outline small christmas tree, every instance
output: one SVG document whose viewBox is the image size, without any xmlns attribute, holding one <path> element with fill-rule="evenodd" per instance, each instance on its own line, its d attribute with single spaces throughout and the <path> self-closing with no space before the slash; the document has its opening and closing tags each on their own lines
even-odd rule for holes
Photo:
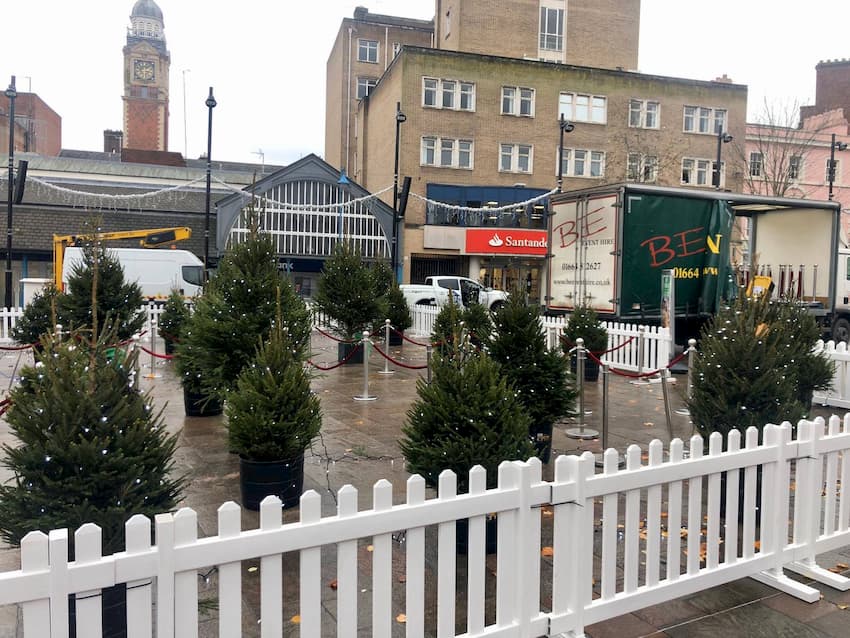
<svg viewBox="0 0 850 638">
<path fill-rule="evenodd" d="M 268 341 L 260 344 L 254 359 L 240 373 L 234 390 L 228 394 L 226 413 L 228 418 L 228 430 L 231 449 L 243 457 L 256 461 L 288 460 L 301 455 L 320 430 L 321 418 L 319 399 L 310 389 L 311 375 L 297 348 L 291 343 L 287 330 L 276 321 Z"/>
<path fill-rule="evenodd" d="M 417 384 L 418 398 L 408 412 L 400 445 L 410 471 L 422 475 L 429 485 L 436 486 L 441 470 L 450 469 L 456 473 L 460 492 L 468 492 L 468 471 L 478 463 L 487 471 L 487 487 L 496 486 L 498 465 L 504 460 L 526 460 L 535 454 L 528 433 L 531 422 L 515 392 L 501 373 L 499 365 L 488 356 L 473 349 L 460 347 L 449 356 L 435 354 L 431 384 L 420 379 Z"/>
<path fill-rule="evenodd" d="M 233 387 L 240 372 L 254 356 L 258 341 L 267 339 L 276 311 L 276 294 L 280 288 L 283 327 L 288 331 L 293 346 L 301 356 L 308 349 L 311 330 L 310 312 L 289 281 L 280 275 L 272 239 L 259 231 L 256 213 L 250 207 L 247 212 L 248 238 L 230 249 L 220 261 L 216 273 L 209 281 L 202 295 L 196 299 L 194 312 L 184 326 L 177 349 L 177 366 L 184 385 L 193 392 L 201 391 L 220 400 Z"/>
<path fill-rule="evenodd" d="M 17 342 L 23 344 L 32 344 L 40 347 L 40 339 L 42 335 L 53 332 L 55 324 L 63 324 L 62 318 L 57 315 L 58 309 L 57 297 L 61 294 L 54 285 L 49 284 L 42 290 L 36 293 L 30 302 L 25 308 L 23 314 L 11 329 L 11 336 Z"/>
<path fill-rule="evenodd" d="M 832 377 L 831 364 L 823 357 L 811 352 L 819 333 L 816 321 L 796 300 L 786 300 L 772 303 L 766 296 L 753 298 L 741 295 L 728 306 L 721 309 L 704 328 L 692 372 L 692 390 L 688 405 L 692 419 L 699 432 L 705 439 L 715 430 L 725 436 L 732 429 L 746 430 L 750 425 L 762 429 L 767 423 L 796 422 L 806 413 L 806 400 L 810 401 L 811 390 L 828 385 Z"/>
<path fill-rule="evenodd" d="M 166 354 L 171 354 L 174 350 L 175 344 L 180 341 L 180 336 L 183 326 L 190 316 L 190 311 L 186 304 L 186 300 L 180 290 L 174 289 L 171 292 L 164 305 L 157 324 L 159 334 L 164 341 Z"/>
<path fill-rule="evenodd" d="M 484 349 L 488 347 L 493 328 L 490 312 L 482 304 L 474 303 L 465 308 L 455 302 L 453 296 L 449 296 L 448 301 L 441 309 L 435 320 L 432 332 L 432 338 L 444 355 L 452 356 L 461 342 L 466 339 L 477 349 Z"/>
<path fill-rule="evenodd" d="M 387 318 L 390 319 L 391 326 L 401 334 L 412 325 L 412 320 L 409 307 L 402 291 L 398 284 L 394 282 L 387 293 L 386 297 L 387 301 Z"/>
<path fill-rule="evenodd" d="M 58 296 L 59 311 L 63 324 L 72 329 L 91 329 L 96 326 L 114 326 L 117 341 L 123 341 L 140 331 L 146 319 L 145 313 L 139 309 L 145 303 L 140 288 L 135 282 L 125 282 L 123 269 L 117 257 L 109 252 L 101 242 L 93 242 L 83 246 L 83 263 L 75 264 L 69 277 L 65 294 Z M 92 303 L 92 291 L 96 280 L 97 304 Z M 96 313 L 96 320 L 93 316 L 93 308 Z"/>
<path fill-rule="evenodd" d="M 505 305 L 494 314 L 495 326 L 495 335 L 490 344 L 490 356 L 502 366 L 503 373 L 511 384 L 531 420 L 530 435 L 541 461 L 548 462 L 551 448 L 552 425 L 560 418 L 572 414 L 577 396 L 574 379 L 569 372 L 569 362 L 560 352 L 547 350 L 544 336 L 540 326 L 539 307 L 528 305 L 523 294 L 515 292 L 509 296 Z"/>
<path fill-rule="evenodd" d="M 359 251 L 348 241 L 337 242 L 332 256 L 325 262 L 318 283 L 318 289 L 314 301 L 317 309 L 335 321 L 334 331 L 344 340 L 354 340 L 364 331 L 377 324 L 383 325 L 385 310 L 381 297 L 387 288 L 380 288 L 378 283 L 370 268 L 362 260 Z"/>
</svg>

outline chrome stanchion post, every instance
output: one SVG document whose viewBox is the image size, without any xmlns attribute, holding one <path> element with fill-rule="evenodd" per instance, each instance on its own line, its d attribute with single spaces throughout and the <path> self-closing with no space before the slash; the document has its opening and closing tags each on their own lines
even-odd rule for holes
<svg viewBox="0 0 850 638">
<path fill-rule="evenodd" d="M 427 383 L 430 385 L 432 378 L 431 362 L 432 360 L 432 350 L 433 348 L 431 344 L 426 345 L 426 356 L 427 378 Z"/>
<path fill-rule="evenodd" d="M 384 351 L 388 355 L 384 357 L 384 369 L 377 374 L 385 375 L 394 374 L 395 371 L 388 368 L 389 361 L 388 357 L 390 348 L 390 340 L 391 320 L 386 318 L 385 323 L 385 328 Z"/>
<path fill-rule="evenodd" d="M 158 318 L 154 315 L 155 308 L 155 304 L 152 300 L 149 305 L 149 315 L 150 319 L 149 323 L 150 337 L 150 372 L 143 376 L 147 379 L 153 379 L 160 378 L 161 375 L 157 374 L 155 368 L 155 346 L 157 335 Z"/>
<path fill-rule="evenodd" d="M 137 390 L 139 387 L 140 370 L 139 355 L 139 346 L 140 334 L 134 334 L 131 339 L 131 345 L 133 360 L 133 385 Z"/>
<path fill-rule="evenodd" d="M 363 348 L 363 359 L 364 381 L 363 393 L 362 396 L 355 396 L 353 400 L 360 401 L 373 401 L 377 399 L 377 396 L 370 396 L 368 386 L 368 368 L 370 351 L 368 346 L 371 344 L 369 331 L 364 330 L 362 336 L 361 344 Z"/>
<path fill-rule="evenodd" d="M 692 338 L 688 340 L 687 370 L 685 396 L 686 401 L 690 400 L 692 393 L 692 375 L 694 360 L 693 362 L 696 350 L 696 340 Z M 686 404 L 685 406 L 676 410 L 676 413 L 683 416 L 690 416 L 690 412 Z"/>
<path fill-rule="evenodd" d="M 602 454 L 596 454 L 595 465 L 599 467 L 604 467 L 604 454 L 609 446 L 608 442 L 609 422 L 609 394 L 610 366 L 602 363 L 601 367 L 603 392 L 602 397 Z M 618 465 L 623 467 L 624 463 L 623 456 L 618 454 Z"/>
<path fill-rule="evenodd" d="M 672 418 L 668 384 L 670 376 L 670 372 L 669 368 L 663 368 L 661 371 L 661 381 L 663 398 L 669 439 L 673 440 L 672 423 Z"/>
<path fill-rule="evenodd" d="M 588 439 L 597 438 L 599 435 L 598 431 L 589 428 L 585 428 L 584 423 L 585 412 L 584 405 L 584 380 L 585 354 L 584 341 L 581 337 L 576 340 L 576 356 L 577 360 L 576 373 L 578 393 L 578 427 L 567 429 L 565 433 L 569 438 L 582 439 Z"/>
</svg>

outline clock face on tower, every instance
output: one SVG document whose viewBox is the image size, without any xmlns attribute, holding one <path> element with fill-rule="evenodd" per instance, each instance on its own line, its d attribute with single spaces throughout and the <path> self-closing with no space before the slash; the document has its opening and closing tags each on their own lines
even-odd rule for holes
<svg viewBox="0 0 850 638">
<path fill-rule="evenodd" d="M 150 81 L 154 80 L 155 74 L 155 70 L 154 63 L 151 61 L 135 59 L 133 64 L 134 74 L 134 80 Z"/>
</svg>

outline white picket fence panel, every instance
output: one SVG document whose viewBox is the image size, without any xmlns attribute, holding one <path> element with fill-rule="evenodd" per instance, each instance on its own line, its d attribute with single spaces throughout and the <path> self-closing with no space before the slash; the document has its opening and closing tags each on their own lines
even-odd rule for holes
<svg viewBox="0 0 850 638">
<path fill-rule="evenodd" d="M 425 617 L 435 619 L 437 637 L 456 636 L 456 578 L 467 574 L 466 635 L 514 636 L 582 635 L 584 626 L 748 576 L 809 602 L 818 601 L 819 591 L 784 575 L 786 569 L 846 591 L 850 580 L 817 566 L 816 555 L 850 544 L 850 417 L 799 422 L 795 440 L 790 423 L 766 426 L 762 445 L 756 429 L 729 434 L 726 453 L 719 433 L 711 437 L 706 455 L 700 436 L 691 437 L 688 449 L 676 438 L 666 452 L 659 440 L 652 441 L 645 458 L 636 444 L 627 448 L 625 469 L 619 469 L 617 451 L 608 450 L 598 474 L 593 453 L 557 458 L 554 482 L 543 481 L 540 460 L 501 463 L 497 488 L 486 489 L 486 475 L 480 466 L 470 472 L 470 493 L 458 495 L 456 475 L 446 470 L 440 476 L 437 496 L 429 499 L 421 476 L 408 479 L 405 502 L 393 504 L 393 485 L 382 479 L 372 487 L 372 509 L 358 510 L 358 491 L 348 484 L 339 490 L 336 515 L 322 517 L 320 494 L 310 490 L 301 497 L 299 522 L 282 524 L 281 500 L 269 495 L 261 505 L 259 529 L 242 530 L 241 507 L 229 501 L 218 509 L 218 535 L 199 539 L 197 514 L 188 508 L 154 517 L 155 545 L 151 545 L 151 520 L 137 514 L 126 522 L 126 551 L 102 557 L 100 528 L 88 523 L 75 532 L 76 561 L 68 563 L 69 531 L 31 532 L 22 540 L 20 569 L 0 573 L 0 605 L 21 604 L 24 636 L 67 636 L 68 594 L 78 594 L 77 617 L 87 636 L 100 635 L 100 589 L 120 583 L 129 584 L 127 605 L 129 638 L 198 636 L 199 574 L 218 566 L 218 635 L 239 637 L 243 621 L 243 561 L 259 562 L 261 636 L 280 636 L 286 623 L 281 602 L 283 587 L 298 588 L 301 637 L 329 635 L 334 628 L 322 627 L 322 577 L 336 571 L 336 635 L 353 637 L 363 630 L 359 590 L 371 589 L 371 636 L 390 638 L 394 625 L 393 593 L 404 593 L 407 636 L 422 636 L 433 631 Z M 485 623 L 485 517 L 497 512 L 495 624 Z M 469 546 L 466 572 L 457 569 L 455 520 L 469 518 Z M 543 526 L 552 526 L 551 591 L 541 575 Z M 393 548 L 405 553 L 404 579 L 393 577 Z M 437 589 L 436 608 L 425 610 L 426 585 Z M 725 475 L 727 520 L 721 519 L 721 473 Z M 426 531 L 435 527 L 436 546 L 426 555 Z M 737 520 L 739 484 L 743 484 L 743 517 Z M 761 469 L 761 509 L 756 508 L 757 472 Z M 360 540 L 372 544 L 372 554 L 357 554 Z M 541 594 L 551 594 L 551 609 L 541 607 Z M 371 582 L 358 582 L 358 574 L 371 572 Z M 298 560 L 300 580 L 296 580 L 293 560 Z M 392 540 L 403 531 L 403 546 Z M 370 555 L 371 567 L 358 565 Z"/>
<path fill-rule="evenodd" d="M 824 354 L 835 363 L 835 371 L 832 383 L 829 389 L 825 391 L 818 391 L 814 393 L 813 401 L 820 404 L 844 408 L 850 408 L 850 353 L 847 342 L 835 342 L 831 340 L 825 343 L 821 340 L 815 345 L 815 352 Z"/>
</svg>

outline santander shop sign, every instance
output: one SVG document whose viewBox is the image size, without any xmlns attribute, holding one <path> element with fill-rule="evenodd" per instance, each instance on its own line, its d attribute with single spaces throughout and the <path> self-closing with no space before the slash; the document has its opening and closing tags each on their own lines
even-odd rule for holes
<svg viewBox="0 0 850 638">
<path fill-rule="evenodd" d="M 469 254 L 497 254 L 546 256 L 548 249 L 547 232 L 542 230 L 500 229 L 466 229 L 465 252 Z"/>
</svg>

